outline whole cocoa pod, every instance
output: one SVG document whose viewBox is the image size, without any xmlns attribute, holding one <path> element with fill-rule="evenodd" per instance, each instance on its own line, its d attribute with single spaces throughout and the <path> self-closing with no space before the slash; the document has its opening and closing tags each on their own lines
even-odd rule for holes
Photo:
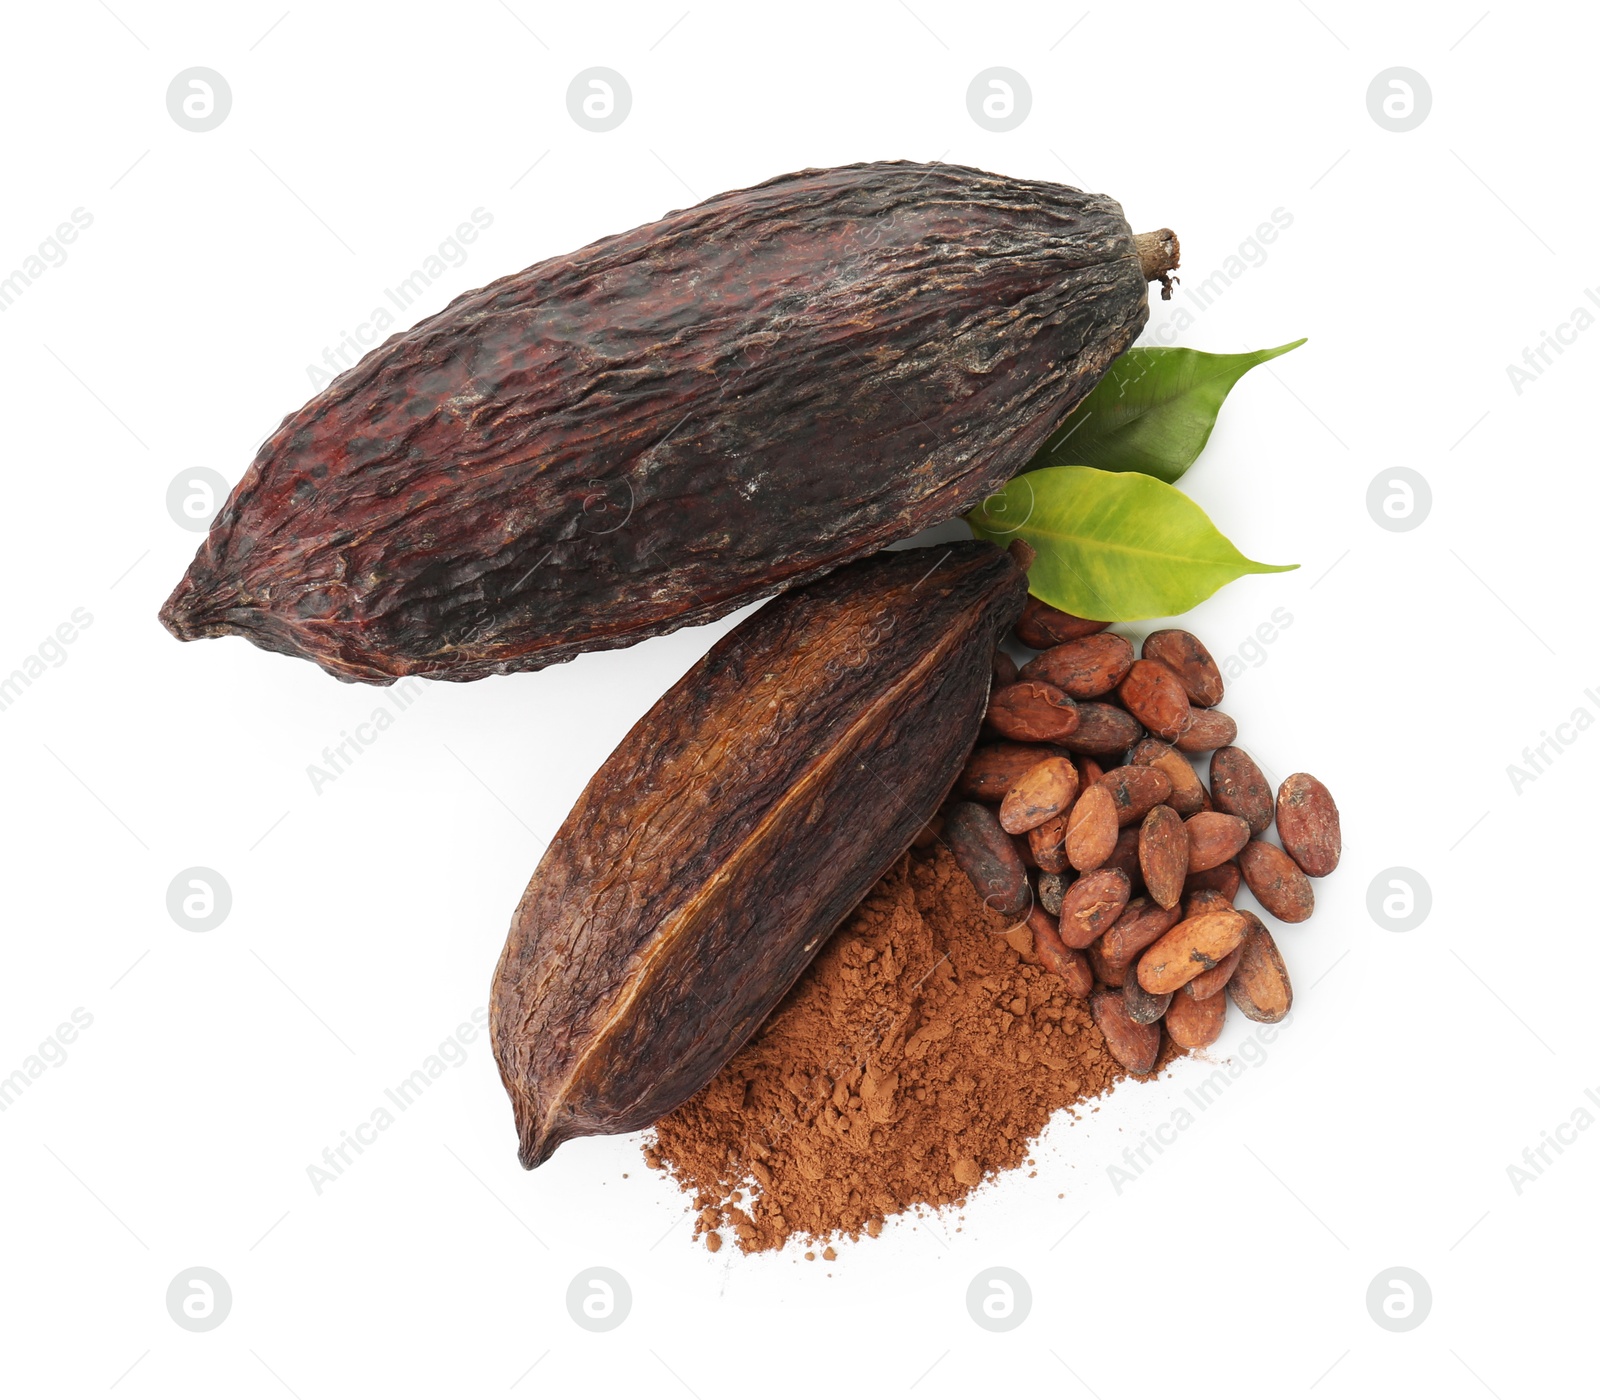
<svg viewBox="0 0 1600 1400">
<path fill-rule="evenodd" d="M 264 648 L 310 659 L 341 678 L 385 684 L 410 673 L 457 681 L 539 667 L 713 619 L 961 513 L 1009 480 L 1135 338 L 1147 320 L 1146 284 L 1177 265 L 1171 231 L 1136 238 L 1111 198 L 957 166 L 891 162 L 802 171 L 735 191 L 491 283 L 373 350 L 280 424 L 232 493 L 160 618 L 182 640 L 237 633 Z"/>
<path fill-rule="evenodd" d="M 1023 607 L 1027 580 L 1008 556 L 988 545 L 971 543 L 882 553 L 776 599 L 726 635 L 635 725 L 589 784 L 546 851 L 520 903 L 494 979 L 490 1022 L 496 1057 L 515 1111 L 522 1163 L 531 1169 L 569 1137 L 642 1129 L 698 1091 L 755 1031 L 832 932 L 938 808 L 979 732 L 996 642 Z"/>
</svg>

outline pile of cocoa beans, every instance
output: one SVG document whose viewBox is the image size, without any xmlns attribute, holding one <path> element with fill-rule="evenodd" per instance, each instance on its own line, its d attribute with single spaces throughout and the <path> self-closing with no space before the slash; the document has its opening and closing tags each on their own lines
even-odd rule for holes
<svg viewBox="0 0 1600 1400">
<path fill-rule="evenodd" d="M 999 650 L 983 731 L 947 803 L 917 841 L 943 840 L 989 906 L 1030 929 L 1034 960 L 1062 979 L 1074 997 L 1086 999 L 1114 1057 L 1134 1075 L 1152 1072 L 1160 1054 L 1162 1026 L 1175 1046 L 1192 1051 L 1214 1043 L 1223 1030 L 1229 998 L 1251 1021 L 1278 1022 L 1289 1013 L 1293 990 L 1275 938 L 1258 915 L 1233 903 L 1242 883 L 1267 913 L 1284 924 L 1304 922 L 1314 909 L 1312 878 L 1330 874 L 1341 855 L 1339 814 L 1327 787 L 1306 772 L 1288 776 L 1275 793 L 1250 755 L 1236 745 L 1236 723 L 1220 709 L 1223 677 L 1206 647 L 1188 631 L 1167 628 L 1147 635 L 1137 658 L 1129 641 L 1097 622 L 1078 618 L 1030 598 L 1014 636 L 1039 654 L 1022 666 Z M 1209 752 L 1209 787 L 1191 760 Z M 1281 846 L 1265 839 L 1275 820 Z"/>
</svg>

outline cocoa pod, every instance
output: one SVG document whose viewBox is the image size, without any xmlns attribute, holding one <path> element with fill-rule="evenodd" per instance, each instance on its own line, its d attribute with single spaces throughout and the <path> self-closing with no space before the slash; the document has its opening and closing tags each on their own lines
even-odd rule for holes
<svg viewBox="0 0 1600 1400">
<path fill-rule="evenodd" d="M 1134 662 L 1133 647 L 1124 637 L 1108 632 L 1101 632 L 1048 648 L 1023 666 L 1019 673 L 1023 678 L 1041 681 L 1057 687 L 1075 699 L 1089 699 L 1111 693 L 1127 673 Z"/>
<path fill-rule="evenodd" d="M 1141 659 L 1134 662 L 1118 688 L 1118 696 L 1126 708 L 1150 733 L 1173 742 L 1190 726 L 1191 705 L 1181 683 L 1175 674 L 1159 662 Z"/>
<path fill-rule="evenodd" d="M 1189 873 L 1208 870 L 1233 858 L 1243 850 L 1250 838 L 1249 826 L 1242 818 L 1219 812 L 1200 812 L 1188 819 L 1185 824 L 1189 845 Z"/>
<path fill-rule="evenodd" d="M 1181 921 L 1182 913 L 1178 908 L 1164 909 L 1152 900 L 1141 896 L 1130 900 L 1119 919 L 1102 937 L 1100 944 L 1107 959 L 1113 963 L 1126 963 L 1143 951 Z"/>
<path fill-rule="evenodd" d="M 1018 678 L 1018 665 L 1012 657 L 1002 650 L 997 649 L 992 660 L 993 689 L 999 689 L 1014 683 Z"/>
<path fill-rule="evenodd" d="M 1076 703 L 1057 688 L 1040 682 L 1024 680 L 993 693 L 985 720 L 995 732 L 1008 739 L 1021 742 L 1059 742 L 1076 730 L 1079 720 Z"/>
<path fill-rule="evenodd" d="M 1187 758 L 1171 744 L 1159 739 L 1147 738 L 1136 745 L 1129 757 L 1129 763 L 1159 769 L 1167 776 L 1171 790 L 1165 802 L 1182 816 L 1187 817 L 1206 807 L 1208 797 L 1205 788 Z"/>
<path fill-rule="evenodd" d="M 1062 905 L 1062 899 L 1067 882 L 1062 873 L 1045 871 L 1038 876 L 1036 883 L 1037 901 L 1052 915 L 1059 917 Z"/>
<path fill-rule="evenodd" d="M 1119 988 L 1123 986 L 1131 966 L 1131 959 L 1115 961 L 1109 959 L 1105 956 L 1101 942 L 1097 941 L 1085 952 L 1096 981 L 1108 987 Z"/>
<path fill-rule="evenodd" d="M 1054 920 L 1042 909 L 1036 907 L 1029 915 L 1029 927 L 1033 930 L 1035 953 L 1039 963 L 1065 983 L 1068 996 L 1081 1000 L 1088 997 L 1094 985 L 1093 973 L 1088 961 L 1083 953 L 1064 944 L 1055 926 Z"/>
<path fill-rule="evenodd" d="M 1117 868 L 1126 875 L 1133 890 L 1143 890 L 1143 879 L 1139 859 L 1139 843 L 1140 827 L 1130 826 L 1121 829 L 1115 846 L 1101 868 L 1106 869 Z"/>
<path fill-rule="evenodd" d="M 1134 1021 L 1127 1012 L 1122 993 L 1102 987 L 1094 991 L 1090 999 L 1092 1017 L 1100 1030 L 1113 1057 L 1133 1075 L 1147 1075 L 1154 1067 L 1160 1048 L 1160 1029 L 1158 1025 L 1142 1025 Z"/>
<path fill-rule="evenodd" d="M 976 747 L 963 768 L 956 786 L 961 795 L 977 801 L 1000 802 L 1028 770 L 1048 758 L 1066 756 L 1068 752 L 1061 747 L 1000 742 Z"/>
<path fill-rule="evenodd" d="M 1137 976 L 1145 990 L 1158 993 L 1174 991 L 1202 972 L 1214 967 L 1240 944 L 1248 927 L 1246 918 L 1236 910 L 1228 909 L 1205 913 L 1178 923 L 1147 949 L 1139 958 Z"/>
<path fill-rule="evenodd" d="M 1254 919 L 1241 945 L 1241 959 L 1226 987 L 1229 996 L 1247 1018 L 1257 1022 L 1275 1023 L 1285 1019 L 1292 1006 L 1292 988 L 1284 961 L 1272 935 L 1258 919 Z"/>
<path fill-rule="evenodd" d="M 1068 948 L 1085 949 L 1119 918 L 1128 900 L 1130 891 L 1128 879 L 1120 870 L 1105 868 L 1083 875 L 1064 891 L 1058 924 L 1061 940 Z"/>
<path fill-rule="evenodd" d="M 1017 638 L 1026 645 L 1037 650 L 1042 650 L 1105 630 L 1110 623 L 1081 618 L 1057 609 L 1031 595 L 1013 630 Z"/>
<path fill-rule="evenodd" d="M 1253 839 L 1240 853 L 1239 860 L 1243 880 L 1259 903 L 1277 918 L 1288 923 L 1301 922 L 1311 917 L 1314 907 L 1314 892 L 1307 876 L 1284 851 L 1272 844 Z"/>
<path fill-rule="evenodd" d="M 1211 796 L 1218 811 L 1246 820 L 1252 836 L 1260 836 L 1273 822 L 1274 800 L 1271 788 L 1257 764 L 1243 749 L 1228 745 L 1217 749 L 1212 753 L 1209 770 Z"/>
<path fill-rule="evenodd" d="M 965 801 L 952 804 L 945 809 L 944 839 L 956 861 L 990 909 L 1015 919 L 1024 915 L 1031 902 L 1031 890 L 1024 853 L 1028 848 L 1024 840 L 1020 851 L 1013 837 L 1004 831 L 995 815 L 988 807 Z"/>
<path fill-rule="evenodd" d="M 1031 768 L 1006 795 L 1001 804 L 999 816 L 1002 827 L 1011 834 L 1025 833 L 1069 808 L 1078 793 L 1078 774 L 1071 761 L 1065 758 L 1047 759 Z"/>
<path fill-rule="evenodd" d="M 1173 993 L 1155 994 L 1146 991 L 1135 978 L 1126 978 L 1122 986 L 1124 1007 L 1130 1019 L 1141 1025 L 1154 1025 L 1161 1021 L 1173 999 Z"/>
<path fill-rule="evenodd" d="M 1231 717 L 1218 710 L 1191 706 L 1188 726 L 1174 741 L 1177 748 L 1184 753 L 1199 753 L 1232 744 L 1237 737 L 1237 726 Z"/>
<path fill-rule="evenodd" d="M 1162 629 L 1148 635 L 1141 646 L 1141 657 L 1162 663 L 1177 675 L 1192 705 L 1210 707 L 1220 703 L 1224 693 L 1224 683 L 1220 671 L 1208 650 L 1193 634 L 1181 629 Z"/>
<path fill-rule="evenodd" d="M 1138 851 L 1144 886 L 1155 903 L 1166 910 L 1175 907 L 1181 898 L 1189 860 L 1189 839 L 1183 820 L 1169 807 L 1158 805 L 1147 814 L 1140 828 Z"/>
<path fill-rule="evenodd" d="M 717 197 L 472 291 L 368 353 L 274 431 L 225 505 L 160 618 L 182 640 L 237 633 L 268 649 L 306 657 L 343 678 L 384 683 L 413 672 L 456 681 L 533 668 L 713 619 L 962 513 L 1014 476 L 1146 323 L 1145 273 L 1163 278 L 1177 259 L 1171 234 L 1135 240 L 1114 200 L 1047 183 L 999 177 L 956 165 L 891 162 L 806 170 Z"/>
<path fill-rule="evenodd" d="M 1180 994 L 1193 999 L 1206 1000 L 1223 992 L 1243 956 L 1244 941 L 1218 963 L 1216 967 L 1201 973 L 1183 986 Z M 1256 924 L 1260 922 L 1247 911 L 1239 911 Z M 1250 937 L 1248 930 L 1245 937 L 1246 943 Z"/>
<path fill-rule="evenodd" d="M 1028 842 L 1033 859 L 1041 872 L 1056 875 L 1062 874 L 1069 868 L 1065 850 L 1066 818 L 1063 813 L 1049 818 L 1027 832 Z"/>
<path fill-rule="evenodd" d="M 1118 758 L 1144 735 L 1143 728 L 1135 718 L 1117 706 L 1091 701 L 1078 703 L 1078 727 L 1060 743 L 1074 754 Z M 1083 778 L 1086 784 L 1092 780 L 1086 771 Z"/>
<path fill-rule="evenodd" d="M 1165 1013 L 1164 1023 L 1167 1034 L 1175 1045 L 1185 1049 L 1196 1050 L 1208 1047 L 1220 1037 L 1226 1020 L 1228 997 L 1219 990 L 1204 998 L 1182 995 L 1173 996 Z M 1183 989 L 1186 993 L 1192 982 Z"/>
<path fill-rule="evenodd" d="M 1080 794 L 1072 809 L 1067 823 L 1066 854 L 1069 865 L 1077 871 L 1086 872 L 1103 865 L 1116 846 L 1118 830 L 1114 800 L 1108 791 L 1097 784 L 1088 787 Z"/>
<path fill-rule="evenodd" d="M 1171 781 L 1163 771 L 1152 766 L 1126 765 L 1107 771 L 1098 782 L 1112 792 L 1116 806 L 1119 825 L 1125 826 L 1141 821 L 1154 806 L 1166 802 L 1171 792 Z"/>
<path fill-rule="evenodd" d="M 1236 860 L 1229 860 L 1203 871 L 1191 871 L 1185 880 L 1184 893 L 1186 898 L 1193 893 L 1202 890 L 1216 890 L 1223 894 L 1230 903 L 1235 899 L 1241 882 L 1241 874 Z"/>
<path fill-rule="evenodd" d="M 590 782 L 542 856 L 517 910 L 491 989 L 490 1026 L 496 1057 L 515 1112 L 522 1163 L 532 1168 L 570 1137 L 645 1128 L 703 1087 L 761 1024 L 829 936 L 934 814 L 981 725 L 993 647 L 1022 606 L 1027 581 L 1006 555 L 985 544 L 881 553 L 779 597 L 726 633 L 633 727 Z M 879 641 L 847 667 L 835 664 L 869 622 L 881 628 Z M 947 840 L 964 807 L 959 803 L 946 818 Z"/>
<path fill-rule="evenodd" d="M 1276 815 L 1279 835 L 1287 852 L 1308 876 L 1327 876 L 1337 867 L 1341 853 L 1341 834 L 1339 813 L 1330 792 L 1319 780 L 1307 773 L 1294 773 L 1284 780 L 1276 798 Z"/>
</svg>

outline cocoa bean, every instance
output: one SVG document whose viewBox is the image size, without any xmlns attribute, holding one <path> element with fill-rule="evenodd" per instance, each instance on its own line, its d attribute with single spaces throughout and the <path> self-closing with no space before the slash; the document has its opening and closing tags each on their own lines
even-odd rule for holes
<svg viewBox="0 0 1600 1400">
<path fill-rule="evenodd" d="M 1026 869 L 1030 871 L 1043 871 L 1032 848 L 1031 840 L 1027 834 L 1008 836 Z"/>
<path fill-rule="evenodd" d="M 1219 890 L 1209 889 L 1200 889 L 1185 894 L 1182 904 L 1184 918 L 1191 918 L 1201 913 L 1230 909 L 1234 907 L 1231 900 Z"/>
<path fill-rule="evenodd" d="M 1237 856 L 1250 839 L 1249 825 L 1242 818 L 1219 812 L 1199 812 L 1185 821 L 1189 847 L 1189 868 L 1190 873 L 1208 870 Z"/>
<path fill-rule="evenodd" d="M 1076 703 L 1055 687 L 1035 681 L 1020 681 L 993 693 L 985 719 L 993 730 L 1007 739 L 1023 742 L 1060 742 L 1077 729 L 1080 720 Z"/>
<path fill-rule="evenodd" d="M 1062 746 L 1075 754 L 1118 758 L 1144 735 L 1143 727 L 1128 712 L 1112 705 L 1086 700 L 1077 706 L 1078 726 L 1071 734 L 1061 740 Z M 1091 781 L 1086 771 L 1084 778 L 1085 783 Z"/>
<path fill-rule="evenodd" d="M 1171 741 L 1176 740 L 1190 725 L 1191 706 L 1181 682 L 1175 674 L 1159 662 L 1142 659 L 1134 662 L 1118 688 L 1118 695 L 1129 712 L 1146 728 L 1157 736 Z"/>
<path fill-rule="evenodd" d="M 1140 827 L 1130 826 L 1121 829 L 1111 854 L 1101 868 L 1106 869 L 1117 868 L 1128 877 L 1131 889 L 1137 892 L 1143 889 L 1143 880 L 1139 860 L 1139 841 Z"/>
<path fill-rule="evenodd" d="M 1077 795 L 1079 781 L 1077 771 L 1068 758 L 1049 758 L 1029 769 L 1006 795 L 1001 804 L 999 818 L 1003 828 L 1012 835 L 1028 832 L 1071 806 Z"/>
<path fill-rule="evenodd" d="M 1241 959 L 1226 987 L 1229 996 L 1247 1018 L 1258 1022 L 1275 1023 L 1285 1019 L 1292 1006 L 1292 988 L 1284 961 L 1272 935 L 1260 921 L 1252 917 L 1251 925 L 1241 945 Z"/>
<path fill-rule="evenodd" d="M 1100 945 L 1111 963 L 1128 963 L 1181 921 L 1182 915 L 1178 908 L 1164 909 L 1149 898 L 1139 897 L 1130 900 L 1118 920 L 1102 937 Z"/>
<path fill-rule="evenodd" d="M 1164 1023 L 1167 1034 L 1176 1046 L 1195 1051 L 1210 1046 L 1220 1037 L 1226 1020 L 1228 997 L 1219 990 L 1202 999 L 1187 995 L 1174 996 L 1166 1010 Z"/>
<path fill-rule="evenodd" d="M 1180 900 L 1190 857 L 1188 832 L 1183 821 L 1171 807 L 1157 805 L 1144 817 L 1139 836 L 1139 861 L 1145 887 L 1156 904 L 1165 909 L 1173 908 Z"/>
<path fill-rule="evenodd" d="M 1080 775 L 1080 788 L 1085 787 L 1099 782 L 1104 775 L 1104 770 L 1102 766 L 1095 758 L 1079 754 L 1075 756 L 1075 762 L 1079 769 Z"/>
<path fill-rule="evenodd" d="M 1195 999 L 1206 1000 L 1223 992 L 1243 956 L 1244 942 L 1218 963 L 1216 967 L 1200 974 L 1184 985 L 1180 994 Z M 1238 911 L 1245 914 L 1247 919 L 1255 919 L 1248 911 Z M 1248 931 L 1245 936 L 1247 942 L 1249 937 Z"/>
<path fill-rule="evenodd" d="M 1037 900 L 1051 914 L 1059 918 L 1065 886 L 1068 882 L 1062 873 L 1046 871 L 1040 874 L 1036 881 Z"/>
<path fill-rule="evenodd" d="M 1050 757 L 1066 756 L 1068 750 L 1053 746 L 999 742 L 976 747 L 963 768 L 956 787 L 962 796 L 979 801 L 1000 802 L 1030 768 Z"/>
<path fill-rule="evenodd" d="M 1061 940 L 1068 948 L 1085 949 L 1115 922 L 1123 911 L 1130 894 L 1128 879 L 1120 870 L 1106 868 L 1083 875 L 1065 890 L 1058 924 Z"/>
<path fill-rule="evenodd" d="M 1296 773 L 1289 776 L 1280 787 L 1276 801 L 1276 815 L 1279 835 L 1287 852 L 1308 876 L 1327 876 L 1337 867 L 1341 853 L 1341 830 L 1338 810 L 1329 791 L 1319 780 L 1307 773 Z"/>
<path fill-rule="evenodd" d="M 1243 749 L 1228 745 L 1217 749 L 1212 753 L 1209 770 L 1211 795 L 1216 809 L 1247 821 L 1252 836 L 1260 836 L 1273 822 L 1274 802 L 1271 788 L 1258 766 Z"/>
<path fill-rule="evenodd" d="M 1135 978 L 1126 978 L 1122 987 L 1124 1006 L 1130 1019 L 1139 1025 L 1152 1026 L 1159 1022 L 1166 1013 L 1173 999 L 1173 993 L 1154 994 L 1146 991 Z"/>
<path fill-rule="evenodd" d="M 992 667 L 993 688 L 997 690 L 1015 683 L 1018 678 L 1018 666 L 1015 660 L 1004 651 L 997 649 L 993 656 Z"/>
<path fill-rule="evenodd" d="M 1281 849 L 1264 841 L 1253 840 L 1240 852 L 1239 861 L 1243 880 L 1259 903 L 1277 918 L 1288 923 L 1302 922 L 1310 917 L 1314 908 L 1314 893 L 1309 880 L 1299 866 Z"/>
<path fill-rule="evenodd" d="M 944 838 L 957 862 L 989 907 L 1009 917 L 1020 918 L 1031 903 L 1031 889 L 1024 860 L 989 808 L 971 802 L 958 802 L 947 808 Z"/>
<path fill-rule="evenodd" d="M 1046 682 L 1059 688 L 1074 699 L 1088 699 L 1109 694 L 1127 674 L 1134 661 L 1133 649 L 1126 639 L 1114 633 L 1102 632 L 1049 648 L 1023 666 L 1020 672 L 1023 678 Z"/>
<path fill-rule="evenodd" d="M 1163 739 L 1147 738 L 1135 746 L 1129 757 L 1129 763 L 1159 769 L 1168 777 L 1171 791 L 1165 802 L 1181 815 L 1187 817 L 1204 808 L 1208 800 L 1204 786 L 1185 755 Z"/>
<path fill-rule="evenodd" d="M 943 818 L 941 814 L 936 813 L 920 830 L 911 843 L 914 848 L 923 849 L 933 846 L 941 839 L 943 827 Z"/>
<path fill-rule="evenodd" d="M 1229 909 L 1205 913 L 1178 923 L 1147 949 L 1139 958 L 1137 977 L 1144 990 L 1158 993 L 1174 991 L 1202 972 L 1214 967 L 1240 944 L 1248 927 L 1246 919 L 1238 911 Z"/>
<path fill-rule="evenodd" d="M 1187 727 L 1174 741 L 1177 748 L 1184 753 L 1200 753 L 1233 743 L 1237 736 L 1237 726 L 1231 717 L 1218 710 L 1192 706 Z"/>
<path fill-rule="evenodd" d="M 1068 864 L 1079 872 L 1090 871 L 1104 864 L 1115 848 L 1118 835 L 1115 804 L 1111 794 L 1097 783 L 1085 789 L 1076 800 L 1067 822 L 1066 853 Z"/>
<path fill-rule="evenodd" d="M 1209 651 L 1193 634 L 1181 629 L 1163 629 L 1149 634 L 1142 644 L 1141 657 L 1163 663 L 1178 676 L 1192 705 L 1211 707 L 1220 703 L 1224 692 L 1223 678 Z"/>
<path fill-rule="evenodd" d="M 1067 994 L 1076 999 L 1088 998 L 1094 984 L 1093 972 L 1084 953 L 1064 945 L 1053 920 L 1042 908 L 1035 907 L 1029 917 L 1029 927 L 1033 930 L 1035 952 L 1038 960 L 1045 968 L 1066 983 Z"/>
<path fill-rule="evenodd" d="M 1230 903 L 1235 899 L 1241 882 L 1241 874 L 1236 860 L 1229 860 L 1203 871 L 1191 871 L 1185 880 L 1184 893 L 1186 898 L 1198 890 L 1215 890 L 1221 892 Z"/>
<path fill-rule="evenodd" d="M 1077 617 L 1054 608 L 1035 597 L 1030 596 L 1021 616 L 1013 630 L 1018 639 L 1031 648 L 1042 650 L 1105 630 L 1111 624 Z"/>
<path fill-rule="evenodd" d="M 1126 826 L 1141 821 L 1147 812 L 1170 797 L 1172 784 L 1165 772 L 1152 766 L 1127 765 L 1107 771 L 1098 782 L 1110 790 L 1116 803 L 1119 825 Z"/>
<path fill-rule="evenodd" d="M 1065 850 L 1066 814 L 1057 814 L 1028 831 L 1027 835 L 1031 854 L 1040 871 L 1057 876 L 1069 869 Z"/>
<path fill-rule="evenodd" d="M 1085 952 L 1096 981 L 1106 986 L 1119 988 L 1123 986 L 1131 967 L 1131 960 L 1111 961 L 1104 954 L 1101 943 L 1097 941 Z"/>
<path fill-rule="evenodd" d="M 1140 1025 L 1129 1016 L 1121 992 L 1100 988 L 1094 991 L 1090 999 L 1091 1013 L 1105 1040 L 1110 1053 L 1130 1074 L 1147 1075 L 1154 1067 L 1160 1048 L 1160 1029 L 1158 1025 Z"/>
</svg>

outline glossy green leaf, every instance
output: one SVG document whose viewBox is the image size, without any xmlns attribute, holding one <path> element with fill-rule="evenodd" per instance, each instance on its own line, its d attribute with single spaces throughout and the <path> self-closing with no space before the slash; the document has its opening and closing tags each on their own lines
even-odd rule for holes
<svg viewBox="0 0 1600 1400">
<path fill-rule="evenodd" d="M 1186 348 L 1136 347 L 1124 353 L 1028 465 L 1030 470 L 1057 465 L 1084 465 L 1110 471 L 1141 472 L 1171 483 L 1181 477 L 1206 445 L 1225 397 L 1244 373 L 1305 343 L 1304 338 L 1272 349 L 1236 354 L 1214 354 Z"/>
<path fill-rule="evenodd" d="M 966 517 L 977 535 L 1004 546 L 1020 536 L 1038 552 L 1029 572 L 1030 592 L 1052 606 L 1085 618 L 1116 621 L 1175 616 L 1198 604 L 1225 584 L 1245 574 L 1287 571 L 1299 565 L 1267 565 L 1247 559 L 1218 531 L 1200 507 L 1181 492 L 1151 476 L 1071 466 L 1047 468 L 1018 476 Z"/>
</svg>

